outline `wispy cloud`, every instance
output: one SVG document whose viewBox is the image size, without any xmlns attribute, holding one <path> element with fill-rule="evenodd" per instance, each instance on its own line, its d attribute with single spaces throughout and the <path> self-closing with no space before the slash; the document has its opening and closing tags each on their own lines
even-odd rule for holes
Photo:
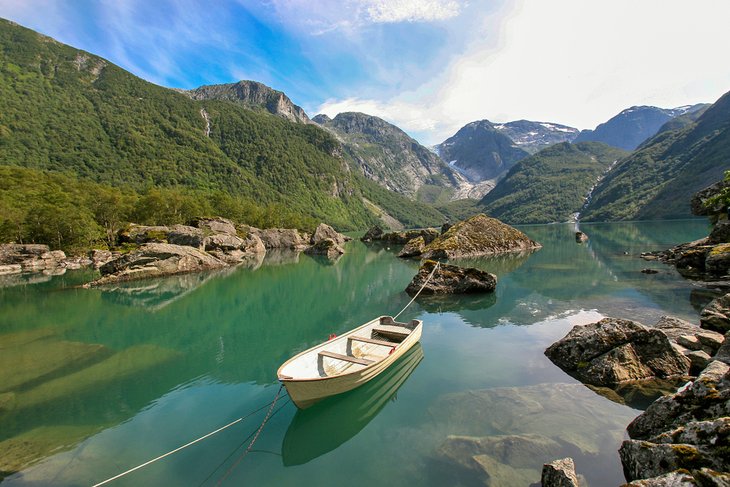
<svg viewBox="0 0 730 487">
<path fill-rule="evenodd" d="M 460 13 L 462 6 L 459 2 L 451 0 L 363 0 L 369 20 L 378 23 L 411 22 L 429 22 L 449 19 L 455 17 Z"/>
<path fill-rule="evenodd" d="M 431 144 L 442 141 L 466 123 L 485 118 L 495 121 L 526 119 L 557 122 L 582 128 L 592 128 L 630 105 L 647 104 L 669 107 L 698 102 L 711 102 L 730 89 L 730 73 L 722 62 L 724 46 L 730 45 L 730 31 L 723 26 L 730 13 L 730 4 L 704 0 L 695 1 L 691 10 L 681 0 L 615 0 L 608 2 L 577 0 L 557 0 L 549 2 L 524 0 L 498 17 L 498 24 L 474 31 L 469 49 L 452 57 L 439 76 L 412 85 L 408 91 L 382 97 L 345 97 L 341 100 L 330 99 L 318 108 L 332 116 L 335 109 L 367 111 L 396 123 L 423 142 Z"/>
<path fill-rule="evenodd" d="M 284 23 L 288 25 L 297 25 L 312 35 L 321 35 L 337 31 L 352 33 L 373 24 L 415 23 L 420 22 L 424 23 L 444 21 L 459 16 L 466 4 L 462 1 L 452 0 L 322 0 L 315 2 L 307 0 L 272 0 L 270 4 Z M 240 0 L 249 7 L 253 3 L 248 0 Z"/>
</svg>

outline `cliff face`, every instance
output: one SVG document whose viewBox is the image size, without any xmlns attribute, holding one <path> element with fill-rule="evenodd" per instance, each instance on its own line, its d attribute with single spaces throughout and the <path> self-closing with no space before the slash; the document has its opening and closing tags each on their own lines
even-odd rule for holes
<svg viewBox="0 0 730 487">
<path fill-rule="evenodd" d="M 366 177 L 391 190 L 421 201 L 432 202 L 450 198 L 471 186 L 461 174 L 450 167 L 435 154 L 417 142 L 397 127 L 377 117 L 359 113 L 349 112 L 338 114 L 333 120 L 325 115 L 317 115 L 314 120 L 337 136 L 343 144 L 344 152 Z"/>
<path fill-rule="evenodd" d="M 302 108 L 296 105 L 282 92 L 271 88 L 261 83 L 247 80 L 243 80 L 236 83 L 213 85 L 207 85 L 183 92 L 195 100 L 223 100 L 235 102 L 248 108 L 262 108 L 271 113 L 297 123 L 312 123 Z"/>
</svg>

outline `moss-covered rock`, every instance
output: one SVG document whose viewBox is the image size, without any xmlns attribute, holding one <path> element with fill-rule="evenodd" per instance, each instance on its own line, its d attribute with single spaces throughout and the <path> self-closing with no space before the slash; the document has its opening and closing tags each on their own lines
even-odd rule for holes
<svg viewBox="0 0 730 487">
<path fill-rule="evenodd" d="M 446 259 L 496 254 L 508 252 L 515 252 L 538 249 L 542 246 L 531 239 L 522 232 L 493 218 L 488 217 L 482 213 L 466 220 L 456 223 L 443 234 L 439 236 L 424 248 L 423 257 L 430 259 Z"/>
</svg>

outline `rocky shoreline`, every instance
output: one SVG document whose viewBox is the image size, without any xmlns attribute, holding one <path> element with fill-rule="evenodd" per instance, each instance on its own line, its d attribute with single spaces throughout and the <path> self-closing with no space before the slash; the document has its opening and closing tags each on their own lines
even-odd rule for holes
<svg viewBox="0 0 730 487">
<path fill-rule="evenodd" d="M 664 317 L 651 328 L 633 321 L 608 318 L 592 324 L 576 326 L 562 339 L 550 346 L 545 353 L 554 363 L 599 393 L 615 401 L 624 401 L 627 391 L 648 390 L 660 396 L 629 424 L 627 429 L 630 439 L 624 441 L 619 452 L 628 485 L 657 486 L 679 485 L 716 486 L 730 486 L 730 331 L 724 335 L 673 317 Z M 684 386 L 667 389 L 665 379 L 676 378 Z M 730 325 L 730 308 L 724 307 L 724 321 Z M 600 388 L 616 392 L 613 396 L 604 392 Z"/>
<path fill-rule="evenodd" d="M 730 486 L 730 292 L 716 297 L 700 313 L 699 325 L 671 317 L 664 317 L 650 328 L 634 321 L 609 318 L 587 325 L 574 327 L 566 336 L 546 349 L 545 354 L 557 365 L 597 392 L 617 401 L 625 401 L 629 390 L 650 391 L 659 396 L 625 428 L 630 438 L 622 442 L 619 452 L 628 486 Z M 709 217 L 714 225 L 708 237 L 663 251 L 641 254 L 645 260 L 657 260 L 674 265 L 682 276 L 725 293 L 730 286 L 730 224 L 727 205 L 708 209 L 708 202 L 726 186 L 727 182 L 720 182 L 696 194 L 692 201 L 693 214 Z M 570 476 L 572 463 L 560 461 L 559 466 L 570 471 L 553 483 L 555 469 L 547 465 L 543 471 L 543 486 L 577 485 Z"/>
<path fill-rule="evenodd" d="M 131 224 L 118 233 L 117 245 L 125 251 L 91 250 L 86 255 L 69 257 L 61 250 L 51 251 L 47 245 L 33 244 L 0 244 L 0 276 L 10 283 L 21 282 L 18 278 L 31 275 L 52 276 L 62 274 L 71 269 L 92 268 L 100 270 L 101 276 L 83 287 L 90 287 L 152 277 L 158 277 L 230 267 L 261 259 L 267 252 L 277 250 L 288 250 L 323 256 L 334 261 L 345 252 L 342 245 L 350 239 L 322 222 L 311 236 L 296 229 L 261 229 L 242 225 L 236 226 L 232 221 L 219 217 L 197 219 L 189 225 L 151 226 Z"/>
</svg>

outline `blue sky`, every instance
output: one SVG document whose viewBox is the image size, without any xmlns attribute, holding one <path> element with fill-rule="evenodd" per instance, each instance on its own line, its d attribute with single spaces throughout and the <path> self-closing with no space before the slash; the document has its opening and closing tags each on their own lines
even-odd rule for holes
<svg viewBox="0 0 730 487">
<path fill-rule="evenodd" d="M 581 128 L 592 128 L 629 106 L 647 104 L 668 107 L 700 102 L 711 102 L 730 89 L 730 73 L 725 62 L 730 33 L 725 24 L 730 15 L 730 2 L 715 0 L 417 0 L 219 0 L 210 2 L 187 0 L 0 0 L 0 15 L 74 46 L 98 54 L 143 78 L 163 86 L 185 88 L 252 78 L 285 92 L 312 116 L 320 112 L 333 116 L 342 111 L 361 111 L 382 117 L 400 126 L 423 143 L 439 143 L 468 122 L 484 118 L 499 122 L 520 119 L 557 122 Z"/>
</svg>

